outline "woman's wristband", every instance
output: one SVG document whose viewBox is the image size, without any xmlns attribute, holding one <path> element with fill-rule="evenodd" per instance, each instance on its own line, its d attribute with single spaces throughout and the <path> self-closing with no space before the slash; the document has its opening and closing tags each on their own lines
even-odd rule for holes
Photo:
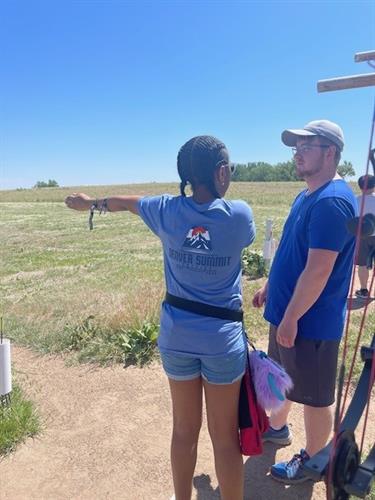
<svg viewBox="0 0 375 500">
<path fill-rule="evenodd" d="M 97 199 L 93 201 L 91 200 L 90 199 L 91 202 L 89 220 L 89 227 L 91 231 L 93 228 L 93 218 L 95 210 L 99 211 L 99 215 L 104 214 L 108 211 L 107 198 L 105 198 L 101 201 Z"/>
</svg>

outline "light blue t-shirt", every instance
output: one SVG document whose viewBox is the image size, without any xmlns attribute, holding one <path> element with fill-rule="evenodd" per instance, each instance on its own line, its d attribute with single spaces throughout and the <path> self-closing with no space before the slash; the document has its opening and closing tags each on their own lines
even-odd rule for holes
<svg viewBox="0 0 375 500">
<path fill-rule="evenodd" d="M 278 326 L 282 319 L 293 293 L 298 279 L 306 265 L 309 249 L 323 249 L 338 252 L 337 258 L 328 281 L 319 298 L 298 321 L 298 335 L 307 338 L 323 340 L 336 340 L 341 338 L 345 317 L 347 296 L 352 270 L 355 239 L 346 229 L 346 221 L 356 215 L 356 200 L 354 194 L 344 180 L 334 180 L 327 183 L 310 195 L 306 190 L 299 194 L 294 202 L 284 227 L 282 237 L 273 262 L 268 281 L 268 291 L 264 316 L 267 321 Z"/>
<path fill-rule="evenodd" d="M 227 201 L 223 199 L 216 199 L 206 204 L 198 204 L 190 197 L 165 195 L 141 198 L 138 204 L 139 214 L 148 227 L 159 237 L 163 245 L 165 278 L 167 291 L 175 296 L 216 306 L 237 310 L 242 306 L 241 273 L 241 251 L 255 239 L 255 228 L 251 208 L 244 201 Z M 242 323 L 202 316 L 175 308 L 167 304 L 163 304 L 161 312 L 160 331 L 158 342 L 159 349 L 163 352 L 204 356 L 215 356 L 233 352 L 243 349 L 245 341 L 242 329 Z"/>
</svg>

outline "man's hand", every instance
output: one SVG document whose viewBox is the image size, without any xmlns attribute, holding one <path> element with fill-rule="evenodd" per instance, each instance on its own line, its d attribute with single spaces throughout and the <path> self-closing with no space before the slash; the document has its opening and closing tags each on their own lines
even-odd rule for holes
<svg viewBox="0 0 375 500">
<path fill-rule="evenodd" d="M 252 303 L 254 307 L 259 308 L 263 306 L 265 304 L 267 296 L 268 284 L 266 283 L 263 287 L 256 292 L 252 300 Z"/>
<path fill-rule="evenodd" d="M 94 200 L 93 201 L 90 197 L 83 193 L 72 193 L 74 194 L 68 196 L 65 200 L 65 204 L 70 208 L 76 210 L 82 211 L 89 210 Z"/>
<path fill-rule="evenodd" d="M 283 320 L 282 320 L 277 329 L 276 337 L 277 343 L 284 347 L 289 348 L 293 348 L 297 334 L 297 330 L 298 326 L 296 320 L 290 320 L 284 316 Z"/>
</svg>

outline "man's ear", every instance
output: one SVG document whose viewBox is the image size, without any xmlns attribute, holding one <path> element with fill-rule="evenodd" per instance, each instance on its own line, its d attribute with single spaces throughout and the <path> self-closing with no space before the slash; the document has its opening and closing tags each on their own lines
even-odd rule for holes
<svg viewBox="0 0 375 500">
<path fill-rule="evenodd" d="M 334 159 L 336 154 L 336 147 L 330 145 L 327 149 L 326 147 L 327 155 L 330 159 Z"/>
</svg>

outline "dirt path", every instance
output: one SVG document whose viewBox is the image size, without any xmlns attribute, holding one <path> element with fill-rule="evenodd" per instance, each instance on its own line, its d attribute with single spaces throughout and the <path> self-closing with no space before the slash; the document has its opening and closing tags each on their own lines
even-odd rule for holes
<svg viewBox="0 0 375 500">
<path fill-rule="evenodd" d="M 13 347 L 13 362 L 18 378 L 30 397 L 36 402 L 44 422 L 44 431 L 35 439 L 29 439 L 12 454 L 0 461 L 0 498 L 10 500 L 106 499 L 147 500 L 170 499 L 172 488 L 169 466 L 169 443 L 171 424 L 171 412 L 167 382 L 158 363 L 143 369 L 130 367 L 125 370 L 120 366 L 109 368 L 95 368 L 85 365 L 68 367 L 61 357 L 39 356 L 26 348 Z M 266 475 L 269 467 L 276 459 L 286 459 L 303 445 L 303 420 L 300 408 L 294 408 L 291 418 L 294 441 L 292 447 L 277 449 L 272 445 L 266 444 L 264 456 L 245 459 L 246 480 L 245 499 L 250 500 L 325 499 L 325 489 L 322 483 L 291 488 L 276 483 Z M 205 424 L 200 439 L 199 455 L 194 482 L 194 499 L 204 500 L 219 499 L 211 448 Z M 374 426 L 370 424 L 370 433 L 375 434 Z"/>
</svg>

